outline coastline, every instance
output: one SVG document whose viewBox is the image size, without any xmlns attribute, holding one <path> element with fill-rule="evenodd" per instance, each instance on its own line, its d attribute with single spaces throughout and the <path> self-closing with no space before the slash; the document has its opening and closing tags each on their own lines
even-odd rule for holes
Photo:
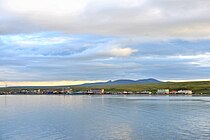
<svg viewBox="0 0 210 140">
<path fill-rule="evenodd" d="M 9 96 L 13 95 L 11 96 L 16 95 L 25 95 L 30 96 L 28 95 L 35 96 L 43 95 L 52 96 L 108 96 L 106 95 L 111 96 L 143 96 L 141 97 L 145 96 L 149 97 L 151 96 L 155 97 L 156 96 L 164 96 L 179 97 L 210 97 L 210 94 L 197 94 L 189 95 L 179 94 L 173 95 L 175 94 L 171 95 L 173 94 L 166 95 L 156 94 L 149 94 L 151 95 L 147 94 L 0 94 L 0 96 L 5 96 L 9 95 Z"/>
</svg>

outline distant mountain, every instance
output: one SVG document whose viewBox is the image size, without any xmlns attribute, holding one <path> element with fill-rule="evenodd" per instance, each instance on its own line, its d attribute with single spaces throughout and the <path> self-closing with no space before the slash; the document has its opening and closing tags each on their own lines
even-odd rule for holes
<svg viewBox="0 0 210 140">
<path fill-rule="evenodd" d="M 112 81 L 111 80 L 106 82 L 104 82 L 90 83 L 79 85 L 76 86 L 99 86 L 114 85 L 119 85 L 134 84 L 142 84 L 157 83 L 161 83 L 163 82 L 152 78 L 148 78 L 150 79 L 146 79 L 134 80 L 124 79 Z M 73 85 L 65 85 L 61 86 L 12 86 L 7 88 L 20 88 L 25 89 L 23 88 L 28 89 L 50 89 L 61 88 L 65 88 Z M 0 87 L 1 88 L 6 88 L 4 87 Z"/>
<path fill-rule="evenodd" d="M 82 86 L 98 86 L 113 85 L 118 85 L 133 84 L 142 84 L 157 83 L 161 83 L 161 81 L 151 78 L 147 79 L 134 80 L 124 79 L 112 81 L 111 80 L 107 82 L 104 82 L 90 83 L 79 85 Z"/>
</svg>

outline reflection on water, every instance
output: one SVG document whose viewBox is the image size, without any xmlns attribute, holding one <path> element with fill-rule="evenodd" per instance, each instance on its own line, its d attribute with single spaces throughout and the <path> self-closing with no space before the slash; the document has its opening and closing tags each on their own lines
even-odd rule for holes
<svg viewBox="0 0 210 140">
<path fill-rule="evenodd" d="M 71 139 L 78 140 L 125 140 L 148 139 L 154 139 L 158 140 L 167 139 L 210 139 L 210 97 L 195 97 L 183 96 L 179 97 L 163 96 L 86 96 L 77 96 L 31 95 L 17 95 L 12 96 L 0 96 L 0 140 L 35 140 L 39 139 L 44 140 L 48 139 L 52 140 L 56 139 L 67 140 Z"/>
</svg>

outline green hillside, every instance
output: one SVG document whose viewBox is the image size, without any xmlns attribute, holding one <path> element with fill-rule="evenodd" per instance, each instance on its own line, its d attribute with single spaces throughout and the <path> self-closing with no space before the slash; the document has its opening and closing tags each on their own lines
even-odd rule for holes
<svg viewBox="0 0 210 140">
<path fill-rule="evenodd" d="M 138 91 L 149 90 L 153 92 L 156 92 L 157 89 L 163 89 L 167 88 L 171 90 L 175 90 L 186 89 L 193 90 L 194 93 L 199 93 L 210 94 L 210 81 L 204 81 L 200 82 L 201 81 L 197 82 L 168 82 L 152 84 L 139 84 L 121 85 L 116 85 L 100 86 L 96 86 L 92 87 L 88 86 L 88 87 L 75 86 L 71 87 L 75 90 L 87 90 L 91 88 L 104 88 L 106 92 L 107 91 Z"/>
</svg>

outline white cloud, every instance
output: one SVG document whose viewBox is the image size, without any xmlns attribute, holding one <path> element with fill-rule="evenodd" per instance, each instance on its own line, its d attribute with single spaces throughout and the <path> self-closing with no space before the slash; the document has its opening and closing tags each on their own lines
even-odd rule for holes
<svg viewBox="0 0 210 140">
<path fill-rule="evenodd" d="M 185 63 L 199 67 L 210 67 L 210 52 L 206 52 L 206 53 L 199 54 L 189 55 L 184 55 L 172 56 L 168 57 L 171 58 L 178 59 L 176 58 L 183 60 L 189 60 Z"/>
<path fill-rule="evenodd" d="M 129 45 L 124 43 L 126 42 L 112 42 L 112 41 L 110 42 L 95 44 L 96 45 L 95 47 L 91 47 L 85 50 L 80 53 L 73 55 L 72 54 L 72 58 L 85 59 L 89 60 L 92 59 L 106 59 L 118 57 L 128 57 L 132 55 L 138 51 L 137 49 L 134 49 L 126 46 Z"/>
<path fill-rule="evenodd" d="M 123 48 L 115 47 L 117 48 L 112 48 L 104 50 L 105 51 L 101 51 L 100 50 L 99 55 L 101 54 L 102 55 L 114 57 L 127 57 L 131 55 L 136 52 L 138 51 L 136 49 L 128 48 Z"/>
<path fill-rule="evenodd" d="M 3 1 L 3 8 L 5 8 L 18 13 L 23 13 L 36 14 L 48 16 L 50 15 L 53 16 L 64 16 L 68 15 L 68 16 L 72 14 L 72 15 L 77 14 L 84 9 L 85 4 L 86 4 L 85 0 L 58 0 L 60 1 L 54 0 L 35 0 L 37 1 L 31 0 L 7 0 Z"/>
<path fill-rule="evenodd" d="M 17 35 L 9 36 L 3 35 L 5 36 L 0 36 L 0 38 L 4 44 L 18 46 L 16 45 L 22 46 L 26 46 L 26 47 L 30 46 L 45 45 L 52 45 L 61 44 L 69 42 L 74 41 L 77 39 L 75 38 L 68 37 L 66 36 L 59 36 L 49 37 L 41 35 Z"/>
</svg>

